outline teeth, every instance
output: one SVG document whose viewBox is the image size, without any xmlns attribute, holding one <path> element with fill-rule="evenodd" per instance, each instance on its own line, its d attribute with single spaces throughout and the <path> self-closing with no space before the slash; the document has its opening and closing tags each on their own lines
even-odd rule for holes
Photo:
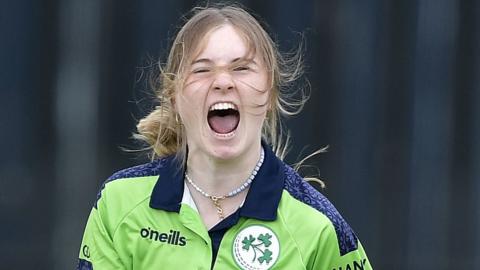
<svg viewBox="0 0 480 270">
<path fill-rule="evenodd" d="M 235 131 L 233 131 L 231 132 L 226 134 L 222 134 L 216 133 L 215 134 L 220 137 L 227 138 L 232 137 L 235 133 Z"/>
<path fill-rule="evenodd" d="M 209 110 L 209 111 L 218 110 L 236 109 L 234 104 L 229 102 L 219 102 L 221 103 L 216 103 L 211 106 Z"/>
</svg>

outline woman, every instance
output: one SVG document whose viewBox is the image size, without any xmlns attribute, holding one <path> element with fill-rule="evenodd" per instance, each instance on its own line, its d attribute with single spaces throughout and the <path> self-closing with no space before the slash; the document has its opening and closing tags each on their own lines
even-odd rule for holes
<svg viewBox="0 0 480 270">
<path fill-rule="evenodd" d="M 253 17 L 241 8 L 229 6 L 197 9 L 177 34 L 161 76 L 162 84 L 158 92 L 160 104 L 153 112 L 139 122 L 137 137 L 147 142 L 152 148 L 153 162 L 117 172 L 104 184 L 88 220 L 80 252 L 79 269 L 209 269 L 372 269 L 359 241 L 348 225 L 326 198 L 310 186 L 292 169 L 281 161 L 270 147 L 279 150 L 280 136 L 276 134 L 278 117 L 288 105 L 282 95 L 280 87 L 299 72 L 297 68 L 289 71 L 270 37 Z"/>
</svg>

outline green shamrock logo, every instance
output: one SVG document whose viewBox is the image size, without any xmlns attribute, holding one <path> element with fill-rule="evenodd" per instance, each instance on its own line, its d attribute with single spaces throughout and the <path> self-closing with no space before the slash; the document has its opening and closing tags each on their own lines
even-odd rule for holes
<svg viewBox="0 0 480 270">
<path fill-rule="evenodd" d="M 243 244 L 243 249 L 247 250 L 248 252 L 249 248 L 253 245 L 252 244 L 256 239 L 251 235 L 249 235 L 249 238 L 245 237 L 242 242 L 244 245 Z"/>
<path fill-rule="evenodd" d="M 262 256 L 258 258 L 258 260 L 261 264 L 262 263 L 265 261 L 268 265 L 272 259 L 272 256 L 271 258 L 272 252 L 268 249 L 266 249 Z"/>
<path fill-rule="evenodd" d="M 253 262 L 258 259 L 258 263 L 263 264 L 264 263 L 269 264 L 272 259 L 272 252 L 267 248 L 272 244 L 271 240 L 272 236 L 268 233 L 264 234 L 260 234 L 257 238 L 250 235 L 248 237 L 244 237 L 242 244 L 243 244 L 242 248 L 248 251 L 251 247 L 254 253 L 254 257 L 252 261 Z M 257 255 L 261 254 L 261 256 L 257 258 Z"/>
<path fill-rule="evenodd" d="M 265 234 L 260 234 L 258 238 L 264 245 L 265 247 L 269 247 L 271 244 L 270 238 L 273 236 L 267 233 L 264 235 Z"/>
</svg>

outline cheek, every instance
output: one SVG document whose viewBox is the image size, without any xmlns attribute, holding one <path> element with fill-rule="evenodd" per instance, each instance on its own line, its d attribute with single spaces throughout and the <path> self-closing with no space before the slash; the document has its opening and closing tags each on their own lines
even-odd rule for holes
<svg viewBox="0 0 480 270">
<path fill-rule="evenodd" d="M 206 94 L 201 87 L 195 84 L 191 84 L 186 87 L 181 92 L 176 95 L 177 110 L 181 117 L 183 122 L 187 129 L 190 127 L 202 122 L 202 120 L 204 113 L 204 106 L 206 98 Z"/>
<path fill-rule="evenodd" d="M 191 82 L 184 87 L 184 89 L 177 94 L 177 101 L 182 104 L 183 110 L 189 110 L 199 108 L 201 108 L 206 98 L 206 92 L 204 89 L 204 82 L 198 81 L 194 81 L 196 82 Z"/>
<path fill-rule="evenodd" d="M 271 92 L 268 82 L 265 76 L 258 76 L 251 76 L 247 78 L 242 78 L 237 81 L 237 85 L 242 86 L 239 89 L 239 91 L 242 101 L 246 107 L 247 111 L 249 111 L 255 114 L 261 114 L 267 110 L 270 106 Z"/>
</svg>

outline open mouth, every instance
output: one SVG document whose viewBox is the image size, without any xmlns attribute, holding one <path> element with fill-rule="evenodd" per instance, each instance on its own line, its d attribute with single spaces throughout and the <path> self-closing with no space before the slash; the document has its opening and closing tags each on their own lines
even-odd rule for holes
<svg viewBox="0 0 480 270">
<path fill-rule="evenodd" d="M 215 133 L 223 135 L 227 135 L 235 131 L 239 123 L 240 115 L 238 110 L 234 103 L 227 102 L 219 102 L 221 103 L 216 103 L 211 106 L 208 113 L 207 118 L 208 123 L 210 127 Z"/>
</svg>

